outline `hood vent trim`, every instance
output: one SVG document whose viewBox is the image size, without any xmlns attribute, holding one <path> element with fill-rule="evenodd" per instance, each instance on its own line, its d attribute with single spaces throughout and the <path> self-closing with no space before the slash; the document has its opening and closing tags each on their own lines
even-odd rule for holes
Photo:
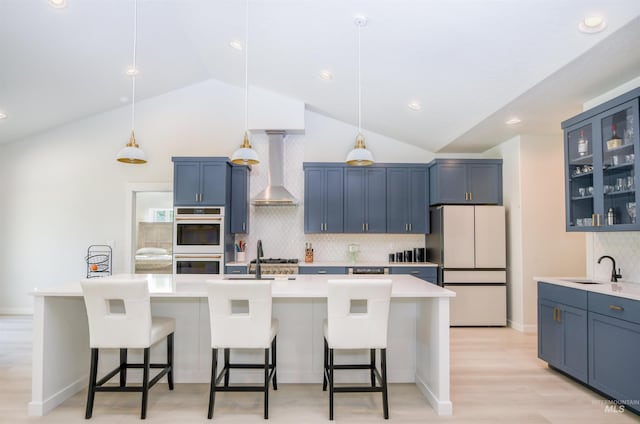
<svg viewBox="0 0 640 424">
<path fill-rule="evenodd" d="M 266 131 L 269 139 L 269 152 L 268 185 L 265 189 L 252 199 L 251 204 L 255 206 L 294 206 L 298 205 L 298 201 L 284 186 L 284 138 L 286 134 L 284 131 Z"/>
</svg>

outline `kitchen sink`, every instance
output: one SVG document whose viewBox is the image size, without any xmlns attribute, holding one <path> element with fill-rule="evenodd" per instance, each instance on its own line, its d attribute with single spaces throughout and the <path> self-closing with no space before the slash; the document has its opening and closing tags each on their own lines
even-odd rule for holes
<svg viewBox="0 0 640 424">
<path fill-rule="evenodd" d="M 579 284 L 608 284 L 608 282 L 598 281 L 586 279 L 563 279 L 563 281 L 566 281 Z"/>
</svg>

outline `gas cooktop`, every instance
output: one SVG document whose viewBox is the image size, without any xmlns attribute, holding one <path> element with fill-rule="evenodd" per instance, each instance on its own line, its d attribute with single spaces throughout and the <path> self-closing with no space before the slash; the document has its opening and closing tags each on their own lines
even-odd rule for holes
<svg viewBox="0 0 640 424">
<path fill-rule="evenodd" d="M 261 261 L 260 259 L 261 264 L 296 264 L 298 263 L 298 259 L 292 259 L 272 258 L 261 258 Z M 257 260 L 253 259 L 255 260 L 250 261 L 251 264 L 255 264 Z"/>
</svg>

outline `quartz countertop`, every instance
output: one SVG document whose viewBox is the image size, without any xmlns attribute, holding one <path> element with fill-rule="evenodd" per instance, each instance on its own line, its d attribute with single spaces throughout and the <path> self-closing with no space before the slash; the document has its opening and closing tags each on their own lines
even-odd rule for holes
<svg viewBox="0 0 640 424">
<path fill-rule="evenodd" d="M 319 267 L 383 267 L 437 267 L 437 263 L 425 262 L 409 262 L 405 263 L 393 262 L 371 261 L 364 261 L 355 263 L 348 261 L 319 261 L 307 263 L 300 259 L 297 266 L 304 267 L 310 267 L 314 266 Z M 249 266 L 249 261 L 244 262 L 230 262 L 226 263 L 226 266 Z"/>
<path fill-rule="evenodd" d="M 640 283 L 625 281 L 622 280 L 616 283 L 604 280 L 593 280 L 586 277 L 534 277 L 534 280 L 543 282 L 582 290 L 590 292 L 626 298 L 640 301 Z M 596 281 L 600 284 L 582 284 L 571 281 Z"/>
<path fill-rule="evenodd" d="M 289 276 L 275 277 L 272 286 L 272 297 L 277 298 L 322 298 L 327 296 L 327 280 L 380 279 L 392 279 L 392 298 L 424 298 L 455 297 L 455 293 L 444 288 L 409 275 L 351 275 L 347 276 L 305 275 L 298 274 Z M 102 277 L 95 280 L 140 279 L 148 279 L 151 297 L 206 297 L 205 280 L 219 280 L 229 277 L 231 281 L 245 278 L 250 280 L 256 279 L 254 275 L 240 275 L 236 274 L 223 276 L 217 275 L 181 275 L 159 274 L 120 274 L 115 276 Z M 80 282 L 76 281 L 45 289 L 36 288 L 29 293 L 34 296 L 54 296 L 75 297 L 82 296 Z"/>
</svg>

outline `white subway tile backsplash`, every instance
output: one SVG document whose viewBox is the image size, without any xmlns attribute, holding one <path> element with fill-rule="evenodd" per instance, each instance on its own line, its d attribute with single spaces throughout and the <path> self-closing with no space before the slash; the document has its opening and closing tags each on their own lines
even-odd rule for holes
<svg viewBox="0 0 640 424">
<path fill-rule="evenodd" d="M 349 244 L 354 243 L 359 244 L 360 250 L 357 256 L 357 261 L 365 262 L 388 262 L 388 253 L 411 249 L 415 247 L 425 247 L 425 235 L 367 234 L 304 234 L 304 173 L 303 169 L 304 151 L 304 136 L 288 135 L 284 141 L 284 186 L 300 201 L 298 206 L 250 206 L 250 233 L 237 235 L 235 239 L 247 242 L 247 260 L 255 259 L 257 239 L 262 240 L 265 257 L 280 258 L 297 258 L 304 261 L 305 243 L 312 242 L 314 250 L 314 261 L 344 261 L 349 260 L 347 249 Z M 252 168 L 250 179 L 250 192 L 252 197 L 262 191 L 268 184 L 268 140 L 266 135 L 254 135 L 250 141 L 261 159 L 260 164 Z"/>
<path fill-rule="evenodd" d="M 601 264 L 597 264 L 597 260 L 603 255 L 608 255 L 615 258 L 617 267 L 621 268 L 622 279 L 640 283 L 640 232 L 613 232 L 595 233 L 593 236 L 593 255 L 592 259 L 593 263 L 593 278 L 600 279 L 609 279 L 611 274 L 611 262 L 608 260 L 603 260 Z"/>
</svg>

